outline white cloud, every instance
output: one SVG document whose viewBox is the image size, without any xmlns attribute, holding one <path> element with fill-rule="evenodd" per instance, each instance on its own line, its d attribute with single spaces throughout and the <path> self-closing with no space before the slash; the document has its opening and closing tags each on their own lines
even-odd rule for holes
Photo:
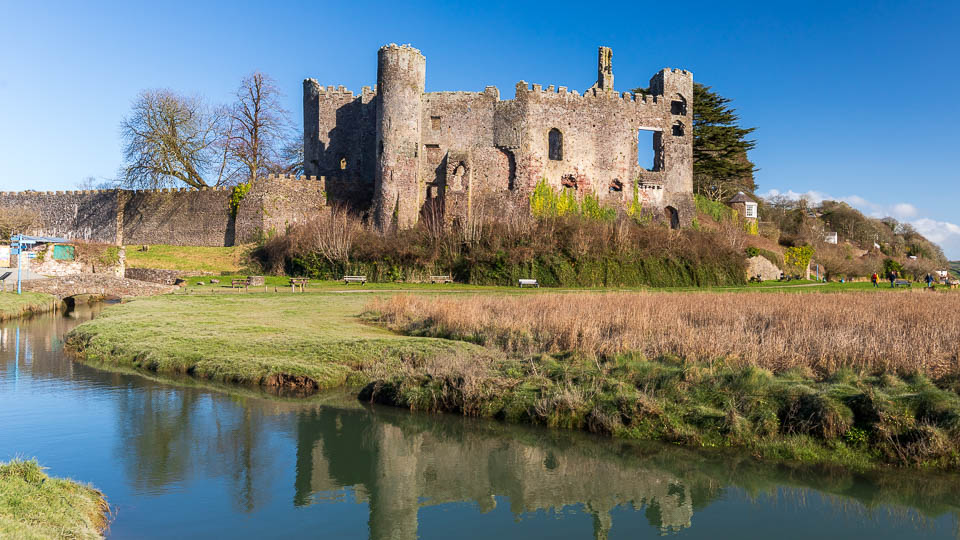
<svg viewBox="0 0 960 540">
<path fill-rule="evenodd" d="M 904 202 L 888 205 L 876 203 L 857 195 L 850 195 L 842 197 L 834 197 L 828 194 L 812 190 L 804 193 L 800 193 L 790 190 L 783 192 L 772 188 L 767 192 L 759 195 L 765 198 L 780 196 L 795 200 L 806 198 L 811 204 L 818 204 L 825 200 L 843 201 L 872 217 L 879 218 L 889 216 L 910 224 L 925 237 L 941 246 L 949 259 L 954 260 L 960 260 L 960 225 L 944 221 L 940 221 L 926 217 L 918 217 L 920 211 L 914 205 Z"/>
</svg>

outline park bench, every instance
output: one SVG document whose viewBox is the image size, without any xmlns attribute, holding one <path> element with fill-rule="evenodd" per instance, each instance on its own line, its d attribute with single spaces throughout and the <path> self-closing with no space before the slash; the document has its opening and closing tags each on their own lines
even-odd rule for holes
<svg viewBox="0 0 960 540">
<path fill-rule="evenodd" d="M 518 287 L 523 288 L 524 286 L 533 287 L 539 288 L 538 280 L 534 279 L 518 279 Z"/>
<path fill-rule="evenodd" d="M 309 281 L 309 278 L 290 278 L 289 283 L 291 287 L 292 292 L 296 292 L 296 287 L 299 286 L 301 292 L 304 292 L 305 288 Z"/>
<path fill-rule="evenodd" d="M 900 279 L 898 279 L 894 281 L 894 287 L 898 287 L 905 286 L 909 288 L 912 287 L 912 283 L 908 280 Z"/>
<path fill-rule="evenodd" d="M 242 287 L 246 290 L 249 285 L 249 279 L 231 279 L 231 288 L 238 288 Z"/>
<path fill-rule="evenodd" d="M 453 283 L 452 277 L 448 275 L 442 275 L 440 276 L 430 276 L 430 283 Z"/>
<path fill-rule="evenodd" d="M 361 286 L 365 284 L 367 280 L 367 276 L 344 276 L 343 280 L 344 280 L 345 284 L 354 283 L 361 283 Z"/>
</svg>

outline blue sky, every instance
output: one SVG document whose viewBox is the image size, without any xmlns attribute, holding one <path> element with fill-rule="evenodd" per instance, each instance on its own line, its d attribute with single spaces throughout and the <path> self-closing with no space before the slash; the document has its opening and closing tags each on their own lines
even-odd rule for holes
<svg viewBox="0 0 960 540">
<path fill-rule="evenodd" d="M 243 76 L 258 69 L 278 80 L 295 121 L 301 122 L 301 80 L 309 77 L 355 90 L 375 82 L 377 47 L 390 42 L 414 44 L 427 56 L 427 90 L 478 90 L 493 83 L 508 100 L 517 80 L 585 89 L 595 81 L 596 46 L 612 46 L 616 87 L 622 91 L 646 83 L 654 72 L 665 66 L 691 69 L 695 78 L 734 100 L 744 125 L 757 127 L 754 159 L 761 193 L 775 192 L 845 200 L 872 215 L 890 215 L 913 224 L 943 246 L 951 258 L 960 259 L 960 174 L 954 164 L 958 143 L 951 135 L 960 121 L 958 56 L 960 52 L 960 2 L 759 2 L 755 4 L 636 2 L 507 3 L 325 2 L 15 2 L 0 0 L 0 190 L 68 190 L 86 177 L 114 178 L 122 157 L 117 127 L 140 89 L 164 87 L 201 95 L 212 102 L 226 102 Z"/>
</svg>

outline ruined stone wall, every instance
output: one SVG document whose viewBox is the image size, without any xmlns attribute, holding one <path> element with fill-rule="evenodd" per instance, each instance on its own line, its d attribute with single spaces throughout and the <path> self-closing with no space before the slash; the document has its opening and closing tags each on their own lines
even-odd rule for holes
<svg viewBox="0 0 960 540">
<path fill-rule="evenodd" d="M 561 87 L 517 84 L 515 100 L 501 101 L 496 87 L 488 87 L 482 92 L 424 92 L 425 60 L 418 50 L 408 46 L 388 45 L 379 50 L 376 92 L 366 88 L 359 98 L 341 87 L 324 89 L 309 78 L 304 87 L 305 148 L 308 174 L 331 174 L 341 166 L 340 175 L 356 169 L 355 185 L 364 185 L 374 172 L 373 203 L 377 223 L 383 228 L 395 222 L 402 227 L 410 226 L 426 215 L 470 216 L 474 199 L 501 200 L 505 204 L 526 205 L 529 194 L 542 178 L 556 189 L 575 189 L 580 197 L 592 193 L 609 205 L 629 206 L 636 198 L 679 226 L 687 226 L 695 213 L 692 196 L 692 74 L 684 70 L 663 69 L 650 80 L 650 95 L 639 96 L 613 90 L 612 51 L 604 46 L 599 49 L 597 83 L 583 94 Z M 654 166 L 648 171 L 638 164 L 638 131 L 654 131 Z M 550 154 L 551 130 L 558 132 L 560 152 Z M 376 128 L 376 143 L 369 145 L 371 124 Z M 337 200 L 331 189 L 328 200 Z"/>
<path fill-rule="evenodd" d="M 314 79 L 305 79 L 304 87 L 304 175 L 334 179 L 327 185 L 327 194 L 331 202 L 344 203 L 358 210 L 366 210 L 371 203 L 377 164 L 375 148 L 376 144 L 376 92 L 365 86 L 358 97 L 344 87 L 322 86 Z"/>
<path fill-rule="evenodd" d="M 235 225 L 235 243 L 244 243 L 255 242 L 265 234 L 285 232 L 289 225 L 307 221 L 319 213 L 326 204 L 326 178 L 283 176 L 273 175 L 251 181 L 250 189 L 241 201 L 237 210 Z"/>
<path fill-rule="evenodd" d="M 38 192 L 34 191 L 16 192 L 0 192 L 0 208 L 25 208 L 37 218 L 33 228 L 25 233 L 40 236 L 65 237 L 99 243 L 114 243 L 117 237 L 117 223 L 118 207 L 117 192 L 113 190 L 87 190 L 77 191 Z"/>
</svg>

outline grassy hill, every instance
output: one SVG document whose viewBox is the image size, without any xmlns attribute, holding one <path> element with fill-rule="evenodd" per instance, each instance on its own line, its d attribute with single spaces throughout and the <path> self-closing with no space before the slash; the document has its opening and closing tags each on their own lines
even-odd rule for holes
<svg viewBox="0 0 960 540">
<path fill-rule="evenodd" d="M 948 264 L 950 264 L 950 270 L 959 277 L 960 277 L 960 261 L 952 261 Z"/>
</svg>

